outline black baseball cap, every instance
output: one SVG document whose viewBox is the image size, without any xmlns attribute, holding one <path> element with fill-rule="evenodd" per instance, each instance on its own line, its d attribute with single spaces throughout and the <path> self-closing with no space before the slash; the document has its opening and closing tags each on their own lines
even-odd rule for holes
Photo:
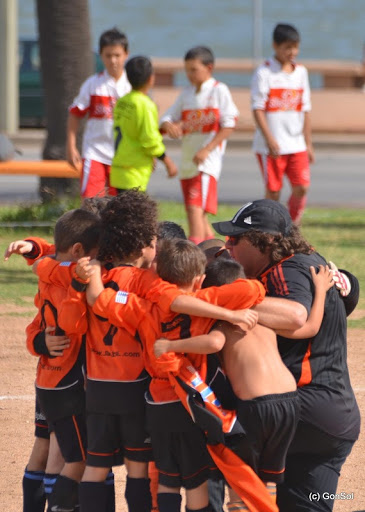
<svg viewBox="0 0 365 512">
<path fill-rule="evenodd" d="M 269 199 L 262 199 L 246 203 L 241 207 L 230 221 L 217 222 L 212 224 L 214 228 L 219 234 L 229 236 L 238 236 L 245 233 L 250 230 L 256 230 L 267 233 L 288 235 L 292 226 L 292 221 L 288 211 L 285 206 L 276 201 Z"/>
</svg>

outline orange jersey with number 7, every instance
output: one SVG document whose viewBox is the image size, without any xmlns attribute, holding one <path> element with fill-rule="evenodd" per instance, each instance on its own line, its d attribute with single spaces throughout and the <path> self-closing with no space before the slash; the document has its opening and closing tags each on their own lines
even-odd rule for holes
<svg viewBox="0 0 365 512">
<path fill-rule="evenodd" d="M 151 376 L 150 392 L 154 400 L 160 402 L 178 400 L 177 396 L 170 384 L 161 361 L 157 362 L 153 349 L 155 340 L 161 337 L 172 339 L 186 338 L 209 332 L 215 321 L 210 318 L 205 318 L 173 313 L 156 305 L 152 306 L 140 298 L 126 293 L 122 304 L 118 299 L 118 294 L 112 290 L 106 289 L 99 296 L 93 307 L 94 314 L 107 317 L 113 325 L 126 327 L 132 335 L 135 331 L 137 338 L 143 342 L 145 368 Z M 259 303 L 264 299 L 265 293 L 264 287 L 259 281 L 240 279 L 231 284 L 199 290 L 192 295 L 207 302 L 231 309 L 245 309 Z M 207 370 L 206 354 L 189 354 L 189 359 L 196 370 L 200 373 L 204 381 Z"/>
</svg>

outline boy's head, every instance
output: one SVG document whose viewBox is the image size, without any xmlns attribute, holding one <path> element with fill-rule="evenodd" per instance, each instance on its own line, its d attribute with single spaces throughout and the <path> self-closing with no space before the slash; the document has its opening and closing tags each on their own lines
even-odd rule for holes
<svg viewBox="0 0 365 512">
<path fill-rule="evenodd" d="M 157 258 L 157 273 L 163 279 L 180 287 L 200 287 L 202 279 L 205 274 L 206 258 L 203 252 L 195 244 L 188 240 L 171 239 L 163 241 L 159 247 Z"/>
<path fill-rule="evenodd" d="M 137 189 L 132 189 L 123 192 L 117 196 L 109 200 L 107 204 L 101 213 L 102 229 L 98 259 L 102 261 L 122 262 L 132 257 L 135 259 L 144 256 L 146 259 L 146 266 L 149 266 L 153 260 L 155 255 L 155 242 L 157 231 L 157 218 L 158 214 L 157 203 L 153 200 L 145 193 L 141 192 Z"/>
<path fill-rule="evenodd" d="M 291 25 L 287 24 L 277 24 L 273 32 L 273 47 L 275 52 L 275 56 L 279 62 L 284 63 L 291 62 L 295 59 L 299 52 L 300 37 L 299 33 L 295 27 Z"/>
<path fill-rule="evenodd" d="M 67 212 L 59 218 L 55 226 L 54 235 L 56 254 L 65 253 L 72 251 L 75 260 L 86 255 L 95 256 L 99 241 L 101 230 L 100 220 L 98 216 L 89 211 L 79 208 Z"/>
<path fill-rule="evenodd" d="M 125 34 L 121 32 L 116 28 L 103 32 L 99 39 L 99 52 L 105 68 L 109 74 L 111 76 L 117 79 L 122 75 L 125 63 L 128 57 L 128 40 Z"/>
<path fill-rule="evenodd" d="M 198 46 L 191 49 L 186 53 L 184 58 L 185 64 L 185 69 L 187 77 L 191 84 L 198 87 L 204 82 L 211 77 L 214 65 L 214 55 L 211 49 L 207 47 L 202 46 Z"/>
<path fill-rule="evenodd" d="M 235 260 L 221 257 L 211 261 L 206 267 L 205 271 L 206 275 L 201 288 L 206 288 L 212 286 L 221 286 L 225 284 L 229 284 L 240 278 L 245 278 L 244 270 L 242 266 Z"/>
<path fill-rule="evenodd" d="M 137 56 L 130 59 L 127 63 L 125 69 L 126 69 L 127 77 L 131 85 L 134 90 L 138 90 L 145 86 L 151 87 L 153 86 L 154 74 L 152 64 L 149 58 L 142 56 Z"/>
<path fill-rule="evenodd" d="M 162 221 L 158 223 L 158 228 L 157 237 L 158 241 L 162 240 L 171 239 L 187 239 L 184 229 L 178 224 L 172 221 Z"/>
</svg>

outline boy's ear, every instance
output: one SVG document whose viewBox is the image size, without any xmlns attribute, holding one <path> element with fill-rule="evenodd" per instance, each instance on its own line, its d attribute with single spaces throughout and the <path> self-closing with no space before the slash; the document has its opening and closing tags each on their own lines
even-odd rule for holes
<svg viewBox="0 0 365 512">
<path fill-rule="evenodd" d="M 193 281 L 193 291 L 201 289 L 202 285 L 203 282 L 206 276 L 206 274 L 201 274 L 203 275 L 196 276 Z"/>
<path fill-rule="evenodd" d="M 74 259 L 75 258 L 77 260 L 80 258 L 85 256 L 85 252 L 83 246 L 79 241 L 72 246 L 71 252 Z"/>
</svg>

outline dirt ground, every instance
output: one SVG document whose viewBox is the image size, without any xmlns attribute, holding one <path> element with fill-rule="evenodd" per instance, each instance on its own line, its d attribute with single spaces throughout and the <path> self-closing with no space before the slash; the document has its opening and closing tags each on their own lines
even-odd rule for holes
<svg viewBox="0 0 365 512">
<path fill-rule="evenodd" d="M 15 306 L 0 306 L 0 468 L 0 512 L 22 512 L 22 480 L 24 468 L 27 462 L 33 442 L 34 400 L 34 384 L 36 361 L 26 350 L 24 341 L 25 337 L 24 332 L 26 326 L 32 318 L 34 311 L 30 303 L 29 308 L 19 308 Z M 365 512 L 365 492 L 363 472 L 365 465 L 365 437 L 363 432 L 343 468 L 338 488 L 339 493 L 353 494 L 353 500 L 336 500 L 335 512 Z M 363 417 L 365 412 L 365 373 L 364 369 L 365 353 L 364 330 L 351 329 L 348 338 L 348 358 L 352 382 Z M 123 469 L 116 469 L 117 511 L 123 512 L 127 510 L 123 496 L 125 477 Z M 364 316 L 365 312 L 356 311 L 354 314 Z"/>
</svg>

